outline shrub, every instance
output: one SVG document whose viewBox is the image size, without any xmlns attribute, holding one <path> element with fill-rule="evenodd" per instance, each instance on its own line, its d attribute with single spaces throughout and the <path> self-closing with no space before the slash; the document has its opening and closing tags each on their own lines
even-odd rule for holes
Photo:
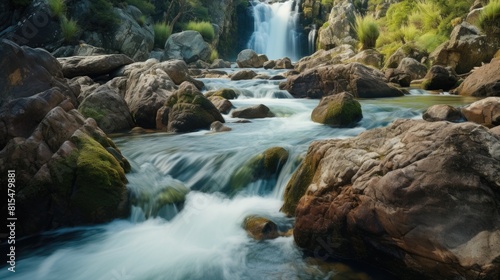
<svg viewBox="0 0 500 280">
<path fill-rule="evenodd" d="M 430 53 L 434 50 L 440 45 L 448 39 L 448 37 L 441 35 L 431 31 L 421 36 L 416 40 L 416 44 L 419 49 L 424 50 L 429 53 Z"/>
<path fill-rule="evenodd" d="M 145 15 L 141 15 L 137 20 L 137 22 L 140 26 L 144 26 L 146 23 L 147 19 Z"/>
<path fill-rule="evenodd" d="M 60 17 L 64 15 L 66 11 L 66 7 L 65 0 L 48 0 L 48 4 L 53 17 Z"/>
<path fill-rule="evenodd" d="M 70 42 L 75 39 L 77 34 L 79 30 L 76 20 L 71 19 L 67 19 L 67 17 L 66 16 L 62 16 L 60 21 L 60 25 L 65 42 Z"/>
<path fill-rule="evenodd" d="M 155 10 L 155 6 L 148 0 L 126 0 L 126 3 L 130 5 L 132 5 L 138 8 L 143 13 L 147 15 L 148 15 L 152 14 Z"/>
<path fill-rule="evenodd" d="M 109 31 L 117 26 L 120 22 L 118 15 L 114 12 L 112 4 L 106 0 L 92 0 L 90 6 L 89 12 L 87 16 L 88 20 L 87 22 L 89 30 L 94 31 Z"/>
<path fill-rule="evenodd" d="M 500 28 L 500 0 L 490 0 L 489 4 L 484 7 L 481 13 L 480 20 L 479 18 L 479 23 L 480 27 L 484 30 L 486 30 L 492 27 Z"/>
<path fill-rule="evenodd" d="M 209 22 L 204 21 L 198 22 L 191 21 L 189 22 L 188 22 L 185 28 L 187 30 L 192 30 L 197 31 L 203 36 L 204 40 L 210 42 L 214 39 L 215 35 L 215 32 L 213 27 L 211 23 Z"/>
<path fill-rule="evenodd" d="M 211 52 L 209 60 L 210 62 L 214 62 L 215 60 L 219 58 L 219 54 L 217 50 L 213 48 L 211 48 Z"/>
<path fill-rule="evenodd" d="M 355 22 L 355 26 L 354 28 L 357 34 L 358 39 L 362 45 L 362 49 L 368 49 L 376 47 L 376 42 L 380 34 L 378 25 L 374 18 L 370 15 L 363 17 L 360 15 L 356 15 Z"/>
<path fill-rule="evenodd" d="M 154 43 L 156 47 L 160 48 L 164 48 L 165 44 L 166 41 L 171 34 L 171 26 L 167 24 L 162 22 L 159 22 L 154 24 Z"/>
</svg>

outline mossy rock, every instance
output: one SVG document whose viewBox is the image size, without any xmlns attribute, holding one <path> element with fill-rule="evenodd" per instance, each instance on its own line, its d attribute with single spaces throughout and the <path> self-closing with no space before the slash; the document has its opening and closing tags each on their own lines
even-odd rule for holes
<svg viewBox="0 0 500 280">
<path fill-rule="evenodd" d="M 161 208 L 165 206 L 170 205 L 182 206 L 190 190 L 185 186 L 181 184 L 176 184 L 167 186 L 166 186 L 160 190 L 152 193 L 149 193 L 145 191 L 137 194 L 132 194 L 131 203 L 132 205 L 136 205 L 145 210 L 146 215 L 156 217 Z"/>
<path fill-rule="evenodd" d="M 266 218 L 258 216 L 251 216 L 247 216 L 244 220 L 242 226 L 247 232 L 249 236 L 256 240 L 274 239 L 280 236 L 277 224 L 272 221 Z"/>
<path fill-rule="evenodd" d="M 353 126 L 362 119 L 362 112 L 360 103 L 354 99 L 352 95 L 346 92 L 343 92 L 335 95 L 323 97 L 318 106 L 312 111 L 311 117 L 314 122 L 325 124 L 336 127 L 351 127 Z"/>
<path fill-rule="evenodd" d="M 225 88 L 224 89 L 220 89 L 216 91 L 208 92 L 206 95 L 206 97 L 217 96 L 219 96 L 225 99 L 230 100 L 235 99 L 238 97 L 238 93 L 236 93 L 233 89 Z"/>
<path fill-rule="evenodd" d="M 241 166 L 231 177 L 229 181 L 230 189 L 234 192 L 238 191 L 250 183 L 262 179 L 269 179 L 279 174 L 282 168 L 287 161 L 289 156 L 289 154 L 287 150 L 281 147 L 273 147 L 266 150 L 262 153 L 252 158 Z"/>
</svg>

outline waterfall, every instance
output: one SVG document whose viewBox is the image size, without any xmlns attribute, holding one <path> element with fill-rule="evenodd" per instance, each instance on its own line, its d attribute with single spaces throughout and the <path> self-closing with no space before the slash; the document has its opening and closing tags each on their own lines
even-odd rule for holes
<svg viewBox="0 0 500 280">
<path fill-rule="evenodd" d="M 309 54 L 313 54 L 315 52 L 316 48 L 317 29 L 317 27 L 314 23 L 308 35 L 308 48 Z"/>
<path fill-rule="evenodd" d="M 299 20 L 299 16 L 300 0 L 293 1 L 289 0 L 284 2 L 271 4 L 257 1 L 252 1 L 252 12 L 254 19 L 254 31 L 249 40 L 247 47 L 259 53 L 267 55 L 269 59 L 276 59 L 288 57 L 294 61 L 300 59 L 300 32 L 298 32 Z"/>
</svg>

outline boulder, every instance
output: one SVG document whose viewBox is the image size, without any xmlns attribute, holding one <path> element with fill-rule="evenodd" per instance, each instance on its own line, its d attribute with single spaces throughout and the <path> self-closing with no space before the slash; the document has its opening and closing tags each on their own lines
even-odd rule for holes
<svg viewBox="0 0 500 280">
<path fill-rule="evenodd" d="M 487 97 L 489 98 L 482 99 L 462 108 L 461 111 L 465 118 L 469 121 L 484 125 L 488 127 L 492 127 L 500 125 L 500 97 Z"/>
<path fill-rule="evenodd" d="M 233 104 L 228 100 L 220 96 L 218 96 L 214 95 L 214 96 L 207 97 L 209 101 L 212 102 L 219 112 L 223 114 L 228 114 L 231 110 L 233 108 Z"/>
<path fill-rule="evenodd" d="M 276 65 L 276 61 L 274 60 L 270 60 L 268 61 L 263 64 L 263 68 L 266 69 L 273 69 Z"/>
<path fill-rule="evenodd" d="M 356 55 L 353 45 L 344 44 L 339 46 L 332 49 L 326 50 L 321 49 L 316 52 L 310 56 L 304 57 L 297 62 L 294 68 L 300 72 L 320 66 L 334 65 L 346 62 L 351 58 Z"/>
<path fill-rule="evenodd" d="M 335 127 L 352 127 L 362 119 L 362 112 L 360 103 L 349 93 L 345 92 L 337 94 L 323 97 L 317 107 L 312 111 L 311 118 L 314 122 L 325 124 Z"/>
<path fill-rule="evenodd" d="M 385 81 L 384 74 L 378 70 L 371 68 L 359 63 L 350 63 L 348 64 L 342 64 L 313 68 L 295 76 L 288 77 L 287 81 L 280 84 L 280 89 L 286 90 L 295 97 L 320 98 L 327 95 L 335 94 L 346 91 L 351 93 L 354 97 L 361 98 L 369 98 L 390 97 L 403 96 L 403 91 L 390 86 Z"/>
<path fill-rule="evenodd" d="M 383 57 L 383 55 L 376 50 L 372 49 L 367 49 L 360 52 L 348 60 L 350 62 L 356 62 L 379 69 L 382 67 Z"/>
<path fill-rule="evenodd" d="M 289 158 L 289 152 L 285 149 L 281 147 L 271 147 L 242 164 L 231 176 L 226 188 L 230 190 L 230 193 L 235 193 L 245 187 L 250 183 L 260 180 L 266 180 L 277 179 L 281 170 Z M 275 181 L 270 183 L 274 188 Z"/>
<path fill-rule="evenodd" d="M 388 58 L 384 67 L 387 68 L 396 68 L 400 65 L 401 61 L 405 58 L 412 58 L 418 61 L 422 61 L 426 55 L 415 46 L 411 44 L 405 44 L 399 48 Z"/>
<path fill-rule="evenodd" d="M 108 55 L 86 56 L 73 56 L 69 57 L 59 58 L 58 59 L 62 66 L 62 70 L 64 77 L 68 78 L 72 78 L 80 76 L 86 76 L 95 77 L 108 74 L 121 67 L 130 64 L 134 62 L 131 58 L 123 54 L 112 54 Z"/>
<path fill-rule="evenodd" d="M 458 82 L 458 78 L 455 72 L 450 68 L 438 65 L 433 65 L 425 76 L 422 83 L 422 87 L 427 90 L 442 90 L 447 91 L 455 87 Z"/>
<path fill-rule="evenodd" d="M 449 105 L 434 105 L 430 107 L 423 113 L 423 119 L 430 122 L 441 121 L 460 122 L 463 118 L 463 116 L 459 109 Z"/>
<path fill-rule="evenodd" d="M 389 83 L 393 83 L 398 85 L 402 87 L 409 87 L 411 83 L 412 80 L 410 75 L 398 69 L 394 68 L 387 68 L 384 73 L 386 79 Z"/>
<path fill-rule="evenodd" d="M 162 180 L 163 186 L 153 185 L 148 185 L 146 181 L 133 182 L 141 187 L 131 189 L 130 200 L 131 204 L 139 207 L 144 210 L 145 218 L 156 217 L 160 216 L 165 208 L 174 207 L 178 209 L 182 207 L 187 195 L 190 191 L 190 189 L 180 182 L 168 177 Z M 167 219 L 171 217 L 164 217 L 167 215 L 162 215 L 163 218 Z"/>
<path fill-rule="evenodd" d="M 211 91 L 206 93 L 205 96 L 209 97 L 216 96 L 221 97 L 228 100 L 235 99 L 238 97 L 238 93 L 237 93 L 232 89 L 228 88 L 225 88 L 214 91 Z"/>
<path fill-rule="evenodd" d="M 77 104 L 75 93 L 62 77 L 59 62 L 44 51 L 21 47 L 9 43 L 5 50 L 11 50 L 19 56 L 4 56 L 0 58 L 2 69 L 15 69 L 14 76 L 7 71 L 1 74 L 0 81 L 16 80 L 22 82 L 26 74 L 39 75 L 32 78 L 33 82 L 42 81 L 53 81 L 53 87 L 46 89 L 48 84 L 40 83 L 39 92 L 27 84 L 18 84 L 4 88 L 3 96 L 16 98 L 6 98 L 0 108 L 0 172 L 7 174 L 7 170 L 16 170 L 16 217 L 20 220 L 16 225 L 16 236 L 20 237 L 62 227 L 85 225 L 106 222 L 128 215 L 129 208 L 127 194 L 125 172 L 130 170 L 130 165 L 114 144 L 97 125 L 93 119 L 86 119 L 76 110 Z M 1 184 L 0 190 L 7 193 L 7 185 Z M 5 61 L 16 57 L 16 61 L 10 65 Z M 59 67 L 59 71 L 51 72 L 52 67 Z M 7 212 L 7 203 L 0 210 Z M 17 76 L 16 72 L 25 74 Z"/>
<path fill-rule="evenodd" d="M 231 76 L 231 80 L 236 81 L 241 80 L 245 80 L 252 79 L 257 76 L 257 73 L 255 71 L 251 70 L 242 70 L 235 73 Z"/>
<path fill-rule="evenodd" d="M 309 253 L 329 257 L 352 259 L 369 263 L 390 271 L 404 279 L 472 279 L 480 275 L 482 279 L 498 279 L 500 270 L 500 212 L 498 208 L 500 193 L 500 138 L 492 133 L 485 127 L 471 123 L 427 122 L 420 120 L 398 120 L 387 127 L 367 131 L 354 138 L 325 140 L 312 143 L 304 160 L 290 180 L 285 191 L 283 211 L 296 216 L 294 234 L 295 243 Z"/>
<path fill-rule="evenodd" d="M 135 125 L 128 107 L 123 97 L 120 93 L 120 90 L 112 86 L 112 81 L 99 87 L 87 96 L 85 98 L 81 103 L 78 109 L 80 113 L 87 118 L 93 118 L 101 129 L 106 133 L 118 132 L 119 131 L 130 130 Z"/>
<path fill-rule="evenodd" d="M 278 58 L 275 62 L 275 67 L 274 65 L 273 69 L 294 69 L 294 67 L 290 59 L 291 58 L 286 57 L 285 58 L 279 59 Z"/>
<path fill-rule="evenodd" d="M 280 236 L 277 224 L 270 220 L 266 218 L 258 216 L 254 216 L 252 215 L 245 218 L 242 226 L 250 237 L 256 240 L 274 239 Z"/>
<path fill-rule="evenodd" d="M 497 70 L 500 69 L 500 58 L 495 58 L 488 64 L 482 66 L 478 68 L 461 83 L 459 87 L 450 93 L 455 94 L 466 96 L 475 96 L 479 97 L 494 96 L 500 96 L 500 71 Z"/>
<path fill-rule="evenodd" d="M 262 104 L 255 105 L 255 106 L 240 108 L 234 109 L 231 114 L 232 117 L 237 118 L 247 118 L 245 119 L 262 118 L 272 117 L 276 116 L 272 113 L 268 107 Z"/>
<path fill-rule="evenodd" d="M 398 70 L 409 75 L 411 80 L 415 80 L 423 78 L 426 75 L 427 71 L 427 67 L 413 58 L 403 58 L 397 68 L 397 70 Z"/>
<path fill-rule="evenodd" d="M 191 83 L 195 85 L 199 89 L 204 88 L 204 83 L 191 77 L 187 64 L 182 60 L 170 60 L 168 61 L 162 62 L 158 64 L 153 66 L 153 68 L 160 69 L 166 72 L 172 81 L 177 85 L 179 85 L 186 81 Z"/>
<path fill-rule="evenodd" d="M 210 126 L 210 130 L 213 132 L 225 132 L 233 130 L 231 128 L 226 126 L 222 123 L 219 121 L 214 121 Z"/>
<path fill-rule="evenodd" d="M 178 33 L 172 34 L 168 39 L 165 44 L 165 59 L 181 59 L 188 63 L 194 62 L 200 59 L 204 61 L 208 61 L 210 57 L 211 52 L 210 45 L 204 41 L 202 35 L 196 31 L 189 30 Z"/>
<path fill-rule="evenodd" d="M 432 65 L 438 65 L 449 66 L 459 74 L 467 73 L 475 67 L 479 66 L 483 63 L 489 62 L 493 57 L 500 45 L 500 39 L 496 36 L 490 37 L 481 33 L 478 28 L 465 22 L 464 22 L 454 28 L 450 36 L 450 40 L 442 44 L 431 53 L 429 57 Z"/>
<path fill-rule="evenodd" d="M 11 41 L 2 39 L 0 42 L 0 51 L 1 55 L 0 60 L 0 107 L 12 100 L 19 98 L 28 97 L 52 88 L 57 87 L 68 95 L 76 106 L 76 90 L 68 86 L 64 79 L 61 66 L 57 60 L 45 50 L 41 49 L 33 49 L 29 47 L 21 47 Z"/>
<path fill-rule="evenodd" d="M 128 106 L 136 124 L 144 128 L 157 128 L 156 116 L 159 109 L 164 105 L 168 98 L 176 89 L 175 83 L 170 78 L 164 70 L 157 68 L 150 68 L 146 67 L 142 68 L 141 67 L 130 69 L 130 74 L 129 72 L 126 92 L 124 98 Z"/>
<path fill-rule="evenodd" d="M 341 45 L 346 44 L 354 46 L 357 44 L 356 33 L 354 27 L 356 8 L 351 1 L 346 0 L 344 1 L 339 1 L 331 10 L 328 21 L 319 31 L 318 44 L 320 48 L 328 50 Z"/>
<path fill-rule="evenodd" d="M 244 50 L 243 50 L 238 54 L 236 62 L 240 68 L 259 68 L 263 67 L 264 62 L 259 56 L 256 52 L 250 49 L 246 49 Z"/>
<path fill-rule="evenodd" d="M 157 128 L 163 130 L 171 132 L 186 132 L 204 129 L 209 129 L 210 125 L 215 121 L 219 121 L 224 124 L 223 117 L 214 105 L 192 84 L 188 82 L 184 82 L 180 86 L 167 100 L 164 105 L 158 112 L 156 118 Z"/>
</svg>

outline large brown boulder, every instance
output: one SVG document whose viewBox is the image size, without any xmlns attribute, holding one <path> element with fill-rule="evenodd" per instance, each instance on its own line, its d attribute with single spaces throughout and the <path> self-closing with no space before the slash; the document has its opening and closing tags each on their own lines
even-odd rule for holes
<svg viewBox="0 0 500 280">
<path fill-rule="evenodd" d="M 459 74 L 469 73 L 473 68 L 490 61 L 500 46 L 500 40 L 498 36 L 489 36 L 482 34 L 478 28 L 466 22 L 464 22 L 454 28 L 450 36 L 450 40 L 442 44 L 431 53 L 429 57 L 432 65 L 438 65 L 449 66 Z"/>
<path fill-rule="evenodd" d="M 422 87 L 427 90 L 442 90 L 447 91 L 457 86 L 458 78 L 456 74 L 451 68 L 438 65 L 436 65 L 431 67 L 431 68 L 425 76 L 422 83 Z"/>
<path fill-rule="evenodd" d="M 387 84 L 383 73 L 378 70 L 371 68 L 359 63 L 351 63 L 347 64 L 341 64 L 314 68 L 297 75 L 289 77 L 286 82 L 280 84 L 280 89 L 286 90 L 295 97 L 320 98 L 327 95 L 335 94 L 346 91 L 358 98 L 367 98 L 394 97 L 404 95 L 402 91 Z"/>
<path fill-rule="evenodd" d="M 86 56 L 75 56 L 60 58 L 57 59 L 61 64 L 64 77 L 68 78 L 72 78 L 80 76 L 85 76 L 96 77 L 102 75 L 108 74 L 117 69 L 125 65 L 130 64 L 134 62 L 131 58 L 123 54 L 112 54 L 108 55 Z"/>
<path fill-rule="evenodd" d="M 9 69 L 13 69 L 16 82 L 14 87 L 8 81 L 14 76 L 8 73 L 0 73 L 0 81 L 8 85 L 2 95 L 6 97 L 17 97 L 12 99 L 6 98 L 0 109 L 0 172 L 7 175 L 7 170 L 15 170 L 16 178 L 16 213 L 19 223 L 16 223 L 16 236 L 19 237 L 61 227 L 100 223 L 128 215 L 128 197 L 126 187 L 125 171 L 130 170 L 130 166 L 113 143 L 97 125 L 93 118 L 86 119 L 76 110 L 77 104 L 75 91 L 62 80 L 62 72 L 56 70 L 53 77 L 48 69 L 60 69 L 60 64 L 46 52 L 8 44 L 9 48 L 19 55 Z M 39 91 L 22 78 L 38 74 L 42 82 L 38 84 Z M 10 58 L 3 55 L 0 59 L 0 65 L 5 65 Z M 7 184 L 1 184 L 0 191 L 7 193 Z M 47 89 L 46 81 L 54 81 L 53 87 Z M 1 211 L 7 212 L 7 204 L 3 204 Z M 19 75 L 15 73 L 29 73 L 30 75 Z M 33 77 L 33 81 L 37 82 L 37 77 Z"/>
<path fill-rule="evenodd" d="M 232 111 L 231 116 L 235 118 L 244 118 L 248 119 L 261 118 L 273 117 L 275 116 L 270 109 L 266 106 L 262 104 L 257 105 L 248 107 L 238 108 Z"/>
<path fill-rule="evenodd" d="M 311 112 L 311 119 L 315 122 L 325 124 L 336 127 L 350 127 L 354 125 L 362 119 L 361 104 L 349 93 L 343 92 L 335 95 L 327 96 L 322 98 L 318 106 Z"/>
<path fill-rule="evenodd" d="M 500 97 L 487 97 L 489 98 L 482 99 L 462 108 L 461 111 L 465 118 L 469 121 L 484 125 L 488 127 L 500 126 Z"/>
<path fill-rule="evenodd" d="M 478 68 L 462 82 L 458 88 L 452 91 L 453 94 L 468 96 L 476 96 L 480 97 L 493 96 L 500 96 L 500 58 L 495 58 L 488 64 L 482 66 Z"/>
<path fill-rule="evenodd" d="M 365 261 L 389 270 L 404 279 L 498 279 L 500 275 L 500 214 L 499 205 L 500 187 L 500 138 L 494 135 L 485 127 L 471 123 L 427 122 L 420 120 L 399 120 L 387 127 L 367 131 L 352 139 L 316 141 L 312 144 L 303 163 L 293 175 L 286 189 L 283 211 L 296 217 L 294 236 L 296 244 L 310 253 Z"/>
<path fill-rule="evenodd" d="M 463 116 L 459 109 L 449 105 L 439 104 L 438 105 L 434 105 L 428 108 L 423 114 L 423 119 L 430 122 L 440 121 L 444 121 L 457 122 L 463 119 Z"/>
<path fill-rule="evenodd" d="M 427 71 L 427 67 L 413 58 L 406 57 L 401 60 L 397 68 L 397 70 L 398 70 L 409 75 L 411 80 L 415 80 L 423 78 L 426 75 Z"/>
<path fill-rule="evenodd" d="M 165 44 L 165 51 L 164 55 L 166 59 L 179 59 L 183 60 L 187 63 L 196 62 L 194 61 L 200 60 L 207 61 L 210 57 L 211 50 L 209 44 L 205 42 L 201 34 L 196 31 L 189 30 L 178 33 L 172 34 L 168 39 Z"/>
<path fill-rule="evenodd" d="M 263 67 L 264 62 L 268 61 L 267 60 L 265 61 L 259 57 L 259 55 L 254 51 L 250 49 L 247 49 L 243 50 L 238 54 L 236 62 L 237 62 L 239 68 L 259 68 Z"/>
<path fill-rule="evenodd" d="M 304 57 L 297 62 L 295 66 L 295 69 L 301 72 L 310 69 L 320 66 L 334 65 L 345 62 L 356 55 L 353 45 L 344 44 L 339 46 L 332 49 L 326 50 L 321 49 L 316 52 L 310 56 Z"/>
<path fill-rule="evenodd" d="M 158 110 L 156 118 L 156 125 L 158 129 L 160 129 L 171 132 L 187 132 L 202 129 L 209 129 L 211 124 L 216 121 L 224 122 L 223 117 L 214 105 L 192 84 L 188 82 L 184 82 L 180 86 L 166 101 L 163 107 Z"/>
</svg>

